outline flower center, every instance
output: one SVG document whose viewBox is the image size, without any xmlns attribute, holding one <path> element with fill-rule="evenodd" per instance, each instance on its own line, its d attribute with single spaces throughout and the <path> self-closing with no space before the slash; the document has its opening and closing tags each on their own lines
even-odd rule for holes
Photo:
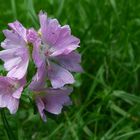
<svg viewBox="0 0 140 140">
<path fill-rule="evenodd" d="M 11 84 L 13 85 L 9 85 L 6 89 L 6 91 L 9 92 L 7 93 L 12 92 L 16 91 L 17 87 L 17 85 Z"/>
<path fill-rule="evenodd" d="M 42 43 L 41 46 L 41 51 L 44 55 L 48 57 L 50 53 L 50 46 L 47 44 Z"/>
<path fill-rule="evenodd" d="M 38 96 L 42 98 L 47 94 L 43 91 L 34 91 L 33 93 L 34 97 L 38 97 Z"/>
<path fill-rule="evenodd" d="M 46 62 L 47 65 L 51 65 L 49 63 L 49 58 L 50 58 L 52 53 L 52 49 L 51 46 L 50 46 L 47 44 L 42 43 L 41 46 L 41 52 L 40 52 L 42 56 Z"/>
</svg>

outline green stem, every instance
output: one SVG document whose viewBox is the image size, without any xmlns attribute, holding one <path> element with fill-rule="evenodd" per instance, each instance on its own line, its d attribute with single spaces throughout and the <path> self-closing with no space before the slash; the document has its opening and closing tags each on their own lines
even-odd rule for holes
<svg viewBox="0 0 140 140">
<path fill-rule="evenodd" d="M 15 137 L 11 128 L 7 120 L 4 109 L 1 109 L 1 116 L 5 130 L 6 130 L 9 140 L 16 140 L 16 137 Z"/>
</svg>

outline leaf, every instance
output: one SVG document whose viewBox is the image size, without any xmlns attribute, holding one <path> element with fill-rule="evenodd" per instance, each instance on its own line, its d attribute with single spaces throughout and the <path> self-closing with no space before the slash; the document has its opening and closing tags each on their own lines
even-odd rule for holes
<svg viewBox="0 0 140 140">
<path fill-rule="evenodd" d="M 110 102 L 110 108 L 111 108 L 115 111 L 121 115 L 125 117 L 130 117 L 130 114 L 129 114 L 124 110 L 115 104 L 116 103 Z"/>
<path fill-rule="evenodd" d="M 118 90 L 114 91 L 112 95 L 113 95 L 122 99 L 130 103 L 131 104 L 136 103 L 140 103 L 140 97 L 133 95 L 129 93 L 127 93 L 124 91 L 123 91 Z"/>
</svg>

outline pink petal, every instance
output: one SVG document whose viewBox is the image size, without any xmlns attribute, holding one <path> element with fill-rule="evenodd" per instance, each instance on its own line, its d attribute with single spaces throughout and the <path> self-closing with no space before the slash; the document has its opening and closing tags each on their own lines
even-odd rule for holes
<svg viewBox="0 0 140 140">
<path fill-rule="evenodd" d="M 34 46 L 32 55 L 34 62 L 35 63 L 37 67 L 39 67 L 44 63 L 44 59 L 41 55 L 41 54 L 40 50 L 41 52 L 40 48 L 41 42 L 42 41 L 38 40 L 32 45 Z"/>
<path fill-rule="evenodd" d="M 68 70 L 75 72 L 83 72 L 83 70 L 79 63 L 81 62 L 81 58 L 80 54 L 79 54 L 75 52 L 72 52 L 66 55 L 60 55 L 56 57 L 56 61 L 58 61 L 60 65 L 67 69 Z"/>
<path fill-rule="evenodd" d="M 9 77 L 20 79 L 24 77 L 27 71 L 29 60 L 30 59 L 28 59 L 24 61 L 19 65 L 18 65 L 9 71 L 7 75 Z"/>
<path fill-rule="evenodd" d="M 23 26 L 19 21 L 14 21 L 16 22 L 10 23 L 8 24 L 11 29 L 13 30 L 25 40 L 26 43 L 27 41 L 26 37 L 27 39 L 26 34 L 26 30 Z"/>
<path fill-rule="evenodd" d="M 26 81 L 24 80 L 26 79 L 17 80 L 12 78 L 1 76 L 0 77 L 0 108 L 2 108 L 7 107 L 9 110 L 11 114 L 13 114 L 17 111 L 19 104 L 19 95 L 21 95 L 24 86 Z M 14 97 L 15 95 L 16 97 L 16 98 Z M 17 93 L 18 91 L 18 95 Z"/>
<path fill-rule="evenodd" d="M 45 108 L 44 104 L 41 99 L 42 98 L 36 98 L 36 102 L 38 110 L 42 119 L 45 121 L 46 121 L 46 120 L 45 111 L 44 113 Z"/>
<path fill-rule="evenodd" d="M 46 66 L 47 65 L 43 64 L 37 69 L 37 72 L 35 76 L 33 77 L 32 81 L 29 86 L 30 89 L 33 90 L 38 90 L 42 88 L 46 85 L 46 79 L 47 75 Z"/>
<path fill-rule="evenodd" d="M 7 104 L 7 107 L 9 110 L 11 114 L 15 114 L 17 112 L 19 105 L 19 100 L 10 96 L 9 97 Z"/>
<path fill-rule="evenodd" d="M 46 35 L 47 29 L 47 14 L 42 12 L 42 10 L 39 14 L 39 19 L 41 28 L 41 32 L 42 36 L 41 34 L 43 42 L 45 42 Z"/>
<path fill-rule="evenodd" d="M 13 91 L 12 97 L 17 98 L 15 99 L 19 99 L 20 98 L 24 87 L 26 83 L 26 81 L 25 76 L 24 78 L 18 81 L 19 80 L 15 81 L 15 85 L 17 81 L 18 82 L 20 83 L 20 87 L 18 84 L 17 86 L 19 86 L 19 87 L 14 93 Z"/>
<path fill-rule="evenodd" d="M 17 57 L 17 58 L 10 59 L 6 61 L 5 60 L 4 67 L 7 71 L 9 71 L 15 67 L 21 62 L 21 58 Z"/>
<path fill-rule="evenodd" d="M 49 112 L 55 114 L 60 114 L 62 109 L 64 105 L 71 105 L 71 101 L 68 95 L 72 92 L 72 89 L 55 89 L 57 90 L 53 89 L 49 89 L 45 91 L 47 92 L 47 93 L 44 100 L 45 100 L 45 109 Z"/>
<path fill-rule="evenodd" d="M 58 88 L 62 87 L 66 84 L 70 84 L 74 83 L 75 80 L 74 79 L 71 73 L 65 69 L 58 65 L 53 63 L 51 63 L 51 64 L 48 68 L 48 76 L 50 80 L 53 87 L 54 88 Z"/>
<path fill-rule="evenodd" d="M 21 47 L 20 49 L 18 48 L 12 48 L 14 49 L 9 49 L 1 51 L 0 52 L 0 59 L 2 59 L 4 61 L 8 61 L 10 59 L 14 59 L 12 58 L 18 57 L 18 53 L 21 52 Z M 23 52 L 22 53 L 23 55 Z"/>
<path fill-rule="evenodd" d="M 79 47 L 80 40 L 77 38 L 71 35 L 71 31 L 69 26 L 66 25 L 66 26 L 61 27 L 60 34 L 59 32 L 59 37 L 58 37 L 56 42 L 53 47 L 54 47 L 55 50 L 53 54 L 52 55 L 52 56 L 56 56 L 62 54 L 67 54 L 74 50 L 78 47 Z"/>
<path fill-rule="evenodd" d="M 0 108 L 2 108 L 6 107 L 6 102 L 7 101 L 3 100 L 3 96 L 5 96 L 1 93 L 2 91 L 0 93 Z"/>
<path fill-rule="evenodd" d="M 10 49 L 19 47 L 23 46 L 27 45 L 26 44 L 23 38 L 17 34 L 10 30 L 3 30 L 3 32 L 6 37 L 5 41 L 1 43 L 1 46 L 6 49 Z"/>
</svg>

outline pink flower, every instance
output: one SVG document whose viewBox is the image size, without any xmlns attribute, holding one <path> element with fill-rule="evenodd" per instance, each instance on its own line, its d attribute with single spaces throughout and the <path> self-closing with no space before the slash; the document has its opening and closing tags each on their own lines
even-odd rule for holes
<svg viewBox="0 0 140 140">
<path fill-rule="evenodd" d="M 19 79 L 23 78 L 26 74 L 28 66 L 29 61 L 29 57 L 28 44 L 26 35 L 27 31 L 18 21 L 16 21 L 14 22 L 9 24 L 9 27 L 13 30 L 4 30 L 3 32 L 6 37 L 6 39 L 1 43 L 1 47 L 5 49 L 5 50 L 0 51 L 0 60 L 1 58 L 4 62 L 4 67 L 8 72 L 7 76 L 10 77 Z"/>
<path fill-rule="evenodd" d="M 37 67 L 38 68 L 43 66 L 40 65 L 44 65 L 43 69 L 46 69 L 47 73 L 45 76 L 50 80 L 53 88 L 60 88 L 67 84 L 71 84 L 75 82 L 74 81 L 73 75 L 69 72 L 71 71 L 76 72 L 80 72 L 83 70 L 82 69 L 80 65 L 81 58 L 79 53 L 73 51 L 78 47 L 79 47 L 80 40 L 77 38 L 71 35 L 71 32 L 69 26 L 60 26 L 60 25 L 56 19 L 47 19 L 47 15 L 41 12 L 40 11 L 39 18 L 41 27 L 39 31 L 40 36 L 41 34 L 41 39 L 38 39 L 38 41 L 34 42 L 34 45 L 33 58 Z M 46 70 L 42 70 L 43 73 Z M 38 78 L 34 77 L 34 80 Z"/>
<path fill-rule="evenodd" d="M 9 110 L 11 114 L 17 113 L 15 112 L 17 111 L 19 104 L 19 99 L 23 90 L 23 88 L 26 82 L 25 79 L 23 79 L 19 80 L 7 77 L 0 76 L 0 108 L 5 108 L 6 106 Z"/>
<path fill-rule="evenodd" d="M 47 14 L 40 12 L 39 17 L 41 27 L 37 33 L 33 28 L 27 29 L 18 21 L 8 24 L 11 30 L 4 30 L 3 32 L 6 37 L 6 39 L 1 43 L 1 47 L 5 50 L 0 51 L 0 57 L 4 62 L 4 67 L 8 73 L 6 77 L 0 75 L 0 108 L 8 108 L 12 114 L 16 112 L 18 108 L 19 104 L 19 100 L 26 82 L 27 69 L 30 67 L 29 62 L 33 60 L 37 68 L 37 73 L 32 77 L 27 78 L 32 78 L 32 82 L 30 83 L 29 88 L 33 93 L 35 97 L 35 101 L 39 112 L 42 119 L 46 122 L 46 117 L 45 112 L 47 112 L 58 115 L 57 114 L 61 113 L 63 107 L 71 104 L 72 103 L 70 99 L 69 95 L 72 91 L 72 89 L 65 86 L 67 84 L 73 84 L 75 80 L 71 72 L 82 72 L 83 70 L 81 66 L 80 67 L 81 58 L 80 54 L 75 51 L 79 46 L 80 40 L 72 35 L 71 36 L 71 31 L 69 25 L 61 26 L 56 19 L 51 19 L 47 18 Z M 51 82 L 51 86 L 46 85 L 48 79 Z"/>
<path fill-rule="evenodd" d="M 42 89 L 38 87 L 35 88 L 37 89 L 32 89 L 32 90 L 35 95 L 35 101 L 39 112 L 41 117 L 44 121 L 46 121 L 46 117 L 45 113 L 46 111 L 53 114 L 57 115 L 61 113 L 63 106 L 67 106 L 72 104 L 71 100 L 70 99 L 69 95 L 72 91 L 72 89 L 70 88 L 53 89 L 51 88 L 42 88 Z"/>
</svg>

